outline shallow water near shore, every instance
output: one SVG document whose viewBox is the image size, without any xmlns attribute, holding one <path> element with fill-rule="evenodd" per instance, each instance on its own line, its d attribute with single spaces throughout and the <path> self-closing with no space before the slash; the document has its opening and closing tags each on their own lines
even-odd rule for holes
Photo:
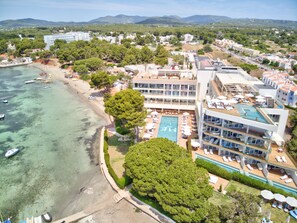
<svg viewBox="0 0 297 223">
<path fill-rule="evenodd" d="M 22 67 L 6 68 L 0 69 L 0 113 L 6 113 L 5 121 L 0 121 L 0 212 L 4 218 L 11 216 L 16 219 L 25 219 L 26 217 L 37 216 L 47 211 L 51 212 L 66 204 L 56 204 L 60 197 L 71 193 L 73 186 L 78 184 L 83 175 L 88 173 L 96 166 L 91 161 L 87 150 L 91 150 L 96 130 L 105 123 L 85 104 L 73 94 L 68 91 L 66 86 L 57 81 L 51 84 L 36 83 L 32 84 L 24 84 L 24 81 L 30 80 L 39 76 L 40 70 L 31 67 L 21 66 Z M 3 156 L 8 149 L 18 147 L 22 150 L 9 160 Z M 8 100 L 8 104 L 1 103 L 4 98 Z"/>
</svg>

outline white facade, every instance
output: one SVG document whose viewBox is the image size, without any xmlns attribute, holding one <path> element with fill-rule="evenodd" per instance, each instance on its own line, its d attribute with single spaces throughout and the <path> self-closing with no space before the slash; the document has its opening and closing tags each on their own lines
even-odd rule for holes
<svg viewBox="0 0 297 223">
<path fill-rule="evenodd" d="M 193 35 L 189 34 L 185 34 L 184 37 L 184 41 L 187 42 L 192 42 L 192 41 L 194 37 Z"/>
<path fill-rule="evenodd" d="M 70 32 L 63 34 L 45 35 L 44 40 L 44 41 L 46 44 L 45 50 L 46 48 L 47 50 L 51 47 L 50 46 L 54 45 L 55 40 L 60 39 L 60 40 L 64 40 L 67 42 L 71 42 L 80 40 L 89 41 L 90 41 L 90 35 L 89 33 L 81 32 Z"/>
</svg>

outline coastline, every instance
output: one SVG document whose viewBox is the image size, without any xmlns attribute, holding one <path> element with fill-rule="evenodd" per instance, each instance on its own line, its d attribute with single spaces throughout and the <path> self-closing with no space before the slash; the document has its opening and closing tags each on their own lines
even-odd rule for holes
<svg viewBox="0 0 297 223">
<path fill-rule="evenodd" d="M 58 65 L 46 65 L 39 63 L 32 63 L 27 66 L 30 66 L 36 68 L 51 75 L 53 81 L 58 81 L 64 83 L 64 85 L 67 85 L 68 90 L 73 94 L 79 97 L 82 101 L 84 103 L 91 107 L 94 112 L 101 118 L 105 121 L 105 125 L 110 125 L 111 121 L 110 117 L 106 114 L 104 110 L 105 110 L 104 106 L 103 97 L 99 90 L 96 90 L 92 88 L 91 89 L 89 85 L 86 81 L 80 80 L 78 80 L 68 79 L 63 76 L 69 72 L 66 70 L 61 69 Z M 87 98 L 91 95 L 95 97 L 94 101 Z"/>
</svg>

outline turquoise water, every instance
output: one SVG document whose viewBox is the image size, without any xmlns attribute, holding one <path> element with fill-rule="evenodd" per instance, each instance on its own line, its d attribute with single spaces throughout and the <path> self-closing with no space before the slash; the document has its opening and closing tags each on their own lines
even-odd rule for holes
<svg viewBox="0 0 297 223">
<path fill-rule="evenodd" d="M 161 118 L 161 122 L 158 131 L 158 136 L 156 137 L 162 138 L 166 138 L 172 141 L 177 142 L 178 126 L 178 117 L 166 116 L 162 116 Z"/>
<path fill-rule="evenodd" d="M 249 105 L 237 104 L 235 106 L 239 112 L 241 116 L 242 117 L 248 119 L 257 121 L 265 123 L 269 123 L 267 121 L 259 111 L 254 107 Z"/>
<path fill-rule="evenodd" d="M 5 217 L 10 216 L 22 218 L 39 215 L 45 211 L 55 211 L 61 204 L 55 203 L 59 198 L 71 193 L 72 186 L 79 183 L 81 178 L 94 167 L 89 155 L 93 142 L 93 138 L 98 128 L 104 124 L 102 120 L 75 96 L 69 92 L 66 86 L 59 82 L 55 82 L 49 85 L 40 84 L 24 84 L 24 81 L 38 77 L 40 71 L 31 67 L 21 66 L 23 67 L 5 68 L 0 68 L 0 99 L 5 98 L 9 101 L 8 105 L 0 102 L 0 113 L 6 113 L 5 120 L 0 122 L 0 212 Z M 9 159 L 4 158 L 4 154 L 9 148 L 20 147 L 21 151 L 15 156 Z"/>
<path fill-rule="evenodd" d="M 196 153 L 195 156 L 197 158 L 203 159 L 212 163 L 216 165 L 225 169 L 230 172 L 239 172 L 239 169 L 237 169 L 227 165 L 224 165 L 224 164 L 208 158 L 200 155 Z"/>
</svg>

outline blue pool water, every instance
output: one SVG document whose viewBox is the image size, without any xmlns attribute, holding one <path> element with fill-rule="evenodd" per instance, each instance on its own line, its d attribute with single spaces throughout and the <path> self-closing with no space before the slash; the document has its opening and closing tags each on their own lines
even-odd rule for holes
<svg viewBox="0 0 297 223">
<path fill-rule="evenodd" d="M 178 124 L 178 117 L 166 116 L 162 116 L 160 125 L 158 131 L 158 138 L 166 138 L 172 141 L 177 142 Z"/>
<path fill-rule="evenodd" d="M 212 163 L 216 165 L 225 169 L 230 172 L 239 172 L 239 169 L 232 167 L 216 161 L 203 156 L 198 155 L 200 154 L 195 154 L 195 157 L 198 158 L 203 159 Z"/>
<path fill-rule="evenodd" d="M 212 163 L 216 165 L 225 169 L 230 172 L 239 172 L 239 170 L 230 166 L 224 164 L 208 158 L 200 155 L 199 154 L 195 154 L 195 157 L 198 158 L 203 159 Z M 296 189 L 277 183 L 273 181 L 273 186 L 281 189 L 289 193 L 291 193 L 297 195 L 297 193 Z M 249 177 L 250 177 L 265 183 L 268 183 L 268 180 L 265 178 L 249 173 Z"/>
<path fill-rule="evenodd" d="M 265 123 L 268 123 L 266 119 L 263 116 L 255 107 L 249 105 L 239 104 L 235 105 L 235 106 L 239 112 L 241 116 L 242 117 L 248 119 L 257 121 Z"/>
</svg>

